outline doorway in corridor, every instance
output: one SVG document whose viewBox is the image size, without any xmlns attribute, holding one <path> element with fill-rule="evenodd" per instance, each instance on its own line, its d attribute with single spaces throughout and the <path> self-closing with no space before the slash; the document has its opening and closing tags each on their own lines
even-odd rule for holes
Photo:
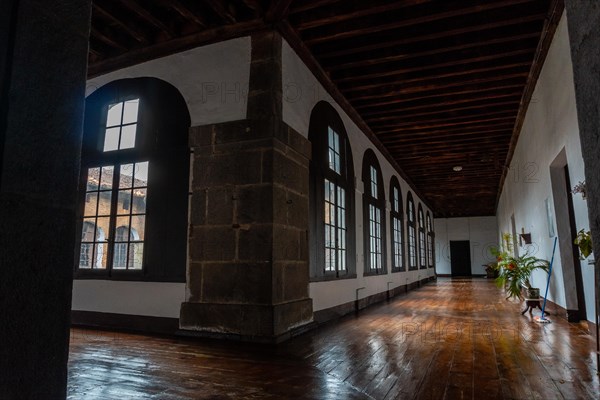
<svg viewBox="0 0 600 400">
<path fill-rule="evenodd" d="M 472 276 L 471 269 L 470 241 L 466 241 L 450 241 L 451 274 L 453 277 L 462 276 Z"/>
</svg>

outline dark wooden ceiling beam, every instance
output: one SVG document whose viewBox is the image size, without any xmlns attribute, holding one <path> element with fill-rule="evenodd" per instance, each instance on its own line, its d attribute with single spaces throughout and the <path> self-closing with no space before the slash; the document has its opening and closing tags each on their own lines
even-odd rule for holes
<svg viewBox="0 0 600 400">
<path fill-rule="evenodd" d="M 265 21 L 268 23 L 277 23 L 287 18 L 288 13 L 293 0 L 272 0 L 265 14 Z"/>
<path fill-rule="evenodd" d="M 399 0 L 392 2 L 386 1 L 372 1 L 361 3 L 346 1 L 338 4 L 335 9 L 325 7 L 321 7 L 321 10 L 315 10 L 307 15 L 307 17 L 294 19 L 294 26 L 300 31 L 304 30 L 346 21 L 354 19 L 362 18 L 378 14 L 382 14 L 404 8 L 421 4 L 432 2 L 434 0 Z M 361 4 L 362 8 L 356 6 Z"/>
<path fill-rule="evenodd" d="M 454 17 L 462 17 L 479 12 L 495 10 L 524 3 L 531 3 L 533 0 L 501 0 L 490 3 L 479 3 L 476 5 L 470 5 L 466 7 L 454 8 L 452 4 L 448 5 L 448 10 L 440 12 L 433 12 L 429 9 L 422 15 L 398 20 L 390 23 L 378 24 L 373 24 L 371 20 L 349 22 L 341 26 L 336 26 L 341 24 L 332 24 L 323 29 L 321 29 L 313 35 L 302 35 L 307 46 L 312 46 L 321 43 L 333 40 L 347 39 L 358 36 L 368 35 L 374 33 L 419 25 L 427 23 L 431 23 Z M 443 8 L 441 4 L 437 9 Z"/>
<path fill-rule="evenodd" d="M 488 123 L 466 127 L 458 126 L 436 130 L 432 130 L 428 128 L 410 127 L 412 128 L 395 128 L 385 131 L 378 131 L 378 136 L 383 141 L 389 140 L 390 137 L 396 138 L 400 134 L 404 135 L 417 134 L 421 135 L 436 134 L 451 134 L 455 132 L 461 133 L 461 132 L 473 130 L 482 130 L 498 128 L 507 129 L 513 129 L 514 126 L 512 122 L 506 122 L 504 123 Z"/>
<path fill-rule="evenodd" d="M 400 126 L 395 124 L 389 125 L 374 126 L 373 129 L 376 130 L 379 128 L 383 129 L 387 128 L 392 127 L 396 129 L 404 127 L 406 129 L 426 129 L 443 127 L 447 127 L 449 126 L 454 127 L 459 125 L 463 126 L 467 126 L 484 122 L 492 122 L 497 123 L 514 121 L 515 119 L 514 113 L 510 114 L 508 113 L 504 116 L 492 118 L 481 118 L 478 116 L 475 118 L 464 121 L 458 122 L 454 121 L 450 122 L 446 122 L 432 123 L 422 122 L 419 124 L 411 124 Z"/>
<path fill-rule="evenodd" d="M 227 24 L 232 24 L 237 22 L 234 14 L 228 9 L 228 5 L 231 2 L 225 2 L 221 0 L 202 0 L 221 20 Z"/>
<path fill-rule="evenodd" d="M 132 38 L 138 42 L 143 44 L 148 42 L 148 41 L 144 34 L 139 31 L 133 27 L 129 24 L 124 23 L 121 19 L 118 18 L 105 8 L 98 3 L 100 2 L 93 2 L 93 13 L 94 13 L 108 20 Z"/>
<path fill-rule="evenodd" d="M 354 96 L 347 96 L 350 102 L 357 100 L 375 100 L 388 97 L 394 97 L 408 94 L 434 90 L 441 91 L 450 88 L 462 87 L 470 85 L 477 85 L 488 82 L 494 82 L 513 79 L 521 79 L 525 82 L 528 75 L 525 71 L 524 72 L 516 73 L 498 76 L 492 76 L 484 78 L 480 78 L 463 81 L 452 81 L 435 84 L 432 83 L 427 85 L 394 85 L 394 88 L 389 90 L 376 92 L 369 91 L 369 92 Z"/>
<path fill-rule="evenodd" d="M 202 17 L 187 6 L 183 4 L 180 0 L 156 0 L 165 7 L 173 9 L 178 14 L 184 19 L 193 23 L 199 27 L 203 28 L 207 28 L 207 23 Z"/>
<path fill-rule="evenodd" d="M 93 26 L 92 25 L 90 35 L 94 37 L 98 40 L 104 43 L 114 49 L 118 50 L 118 52 L 124 52 L 128 50 L 127 48 L 114 40 L 107 35 L 101 32 Z"/>
<path fill-rule="evenodd" d="M 412 104 L 416 101 L 431 101 L 433 105 L 434 99 L 441 98 L 446 99 L 461 96 L 473 96 L 473 99 L 488 99 L 507 94 L 516 94 L 520 97 L 522 93 L 522 84 L 510 84 L 498 85 L 499 84 L 489 87 L 482 87 L 471 89 L 461 89 L 444 91 L 443 93 L 435 92 L 431 94 L 424 94 L 418 93 L 415 97 L 405 96 L 400 96 L 396 98 L 389 99 L 382 101 L 375 101 L 362 104 L 358 102 L 354 102 L 356 110 L 374 109 L 378 110 L 384 107 L 391 110 L 393 106 L 402 109 L 404 103 Z"/>
<path fill-rule="evenodd" d="M 300 13 L 315 9 L 332 5 L 341 2 L 342 0 L 303 0 L 295 3 L 294 6 L 290 10 L 290 14 Z"/>
<path fill-rule="evenodd" d="M 507 65 L 502 65 L 491 67 L 467 69 L 459 71 L 435 74 L 412 78 L 402 79 L 402 84 L 407 84 L 421 82 L 426 82 L 432 80 L 437 80 L 445 78 L 453 78 L 493 72 L 500 74 L 500 71 L 508 71 L 509 73 L 522 72 L 528 73 L 531 63 L 529 62 L 523 62 Z M 386 79 L 382 79 L 361 84 L 356 83 L 356 82 L 344 85 L 340 85 L 340 89 L 345 93 L 348 93 L 373 89 L 389 86 L 390 84 L 389 79 L 385 82 Z"/>
<path fill-rule="evenodd" d="M 175 35 L 173 31 L 163 23 L 161 19 L 160 19 L 154 15 L 146 8 L 134 1 L 130 0 L 125 0 L 120 2 L 120 3 L 134 13 L 142 20 L 161 31 L 167 38 L 173 38 Z"/>
<path fill-rule="evenodd" d="M 312 46 L 316 56 L 325 61 L 329 59 L 336 59 L 343 56 L 352 55 L 363 53 L 368 54 L 378 49 L 396 48 L 400 46 L 414 43 L 431 42 L 435 42 L 442 39 L 484 31 L 488 31 L 499 28 L 504 28 L 516 26 L 527 26 L 534 22 L 543 21 L 545 17 L 545 13 L 536 13 L 536 14 L 525 16 L 513 17 L 494 22 L 485 21 L 487 22 L 472 25 L 462 26 L 459 28 L 423 34 L 415 33 L 408 35 L 402 35 L 400 39 L 386 40 L 378 40 L 370 41 L 367 45 L 353 44 L 349 41 L 348 45 L 342 44 L 337 42 L 329 45 Z"/>
</svg>

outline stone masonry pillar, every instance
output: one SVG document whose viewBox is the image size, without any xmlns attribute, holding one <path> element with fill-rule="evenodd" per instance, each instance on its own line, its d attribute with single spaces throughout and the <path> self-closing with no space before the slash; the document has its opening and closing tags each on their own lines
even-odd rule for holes
<svg viewBox="0 0 600 400">
<path fill-rule="evenodd" d="M 287 339 L 291 331 L 312 321 L 312 301 L 308 296 L 308 197 L 310 142 L 282 122 L 281 37 L 275 32 L 253 35 L 247 120 L 197 127 L 190 129 L 190 142 L 194 152 L 193 186 L 190 233 L 190 260 L 188 272 L 188 300 L 181 306 L 180 328 L 206 335 L 214 335 L 240 340 L 275 342 Z"/>
<path fill-rule="evenodd" d="M 0 12 L 0 399 L 58 399 L 66 397 L 71 294 L 76 242 L 75 223 L 76 197 L 80 160 L 91 4 L 89 0 L 74 1 L 8 0 L 1 3 Z"/>
</svg>

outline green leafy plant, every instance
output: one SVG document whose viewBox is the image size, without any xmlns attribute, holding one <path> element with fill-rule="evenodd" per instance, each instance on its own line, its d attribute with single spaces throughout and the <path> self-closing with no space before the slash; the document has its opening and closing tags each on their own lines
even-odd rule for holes
<svg viewBox="0 0 600 400">
<path fill-rule="evenodd" d="M 581 254 L 580 258 L 583 259 L 587 258 L 591 254 L 593 250 L 592 245 L 591 232 L 581 229 L 578 233 L 574 241 L 574 244 L 578 245 Z"/>
<path fill-rule="evenodd" d="M 498 276 L 495 282 L 499 288 L 504 288 L 507 294 L 507 299 L 515 298 L 523 300 L 522 288 L 531 288 L 530 277 L 534 270 L 539 269 L 548 272 L 549 265 L 548 261 L 533 256 L 529 254 L 516 257 L 510 254 L 512 248 L 511 243 L 512 236 L 509 234 L 503 234 L 503 242 L 501 248 L 494 248 L 490 251 L 497 259 Z"/>
</svg>

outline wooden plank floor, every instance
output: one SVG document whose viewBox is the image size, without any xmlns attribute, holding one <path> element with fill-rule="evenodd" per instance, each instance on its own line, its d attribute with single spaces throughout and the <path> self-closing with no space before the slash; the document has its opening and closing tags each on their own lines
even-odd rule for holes
<svg viewBox="0 0 600 400">
<path fill-rule="evenodd" d="M 600 399 L 600 386 L 595 363 L 595 341 L 583 329 L 583 325 L 571 324 L 556 316 L 551 316 L 553 323 L 542 325 L 534 322 L 528 314 L 521 316 L 518 304 L 506 301 L 491 281 L 440 279 L 406 295 L 361 311 L 360 316 L 350 316 L 275 347 L 203 340 L 157 338 L 148 336 L 73 329 L 69 368 L 69 399 L 319 399 Z"/>
</svg>

